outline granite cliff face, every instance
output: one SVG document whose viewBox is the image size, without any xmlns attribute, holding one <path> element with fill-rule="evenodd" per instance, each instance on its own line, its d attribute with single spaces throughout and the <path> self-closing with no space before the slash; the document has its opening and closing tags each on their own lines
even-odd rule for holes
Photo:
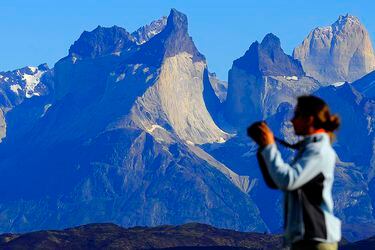
<svg viewBox="0 0 375 250">
<path fill-rule="evenodd" d="M 207 108 L 211 104 L 204 99 L 210 98 L 212 103 L 217 100 L 211 85 L 206 83 L 208 76 L 207 67 L 204 56 L 199 53 L 187 31 L 188 25 L 186 16 L 176 11 L 172 10 L 165 27 L 161 32 L 153 37 L 129 58 L 130 64 L 118 67 L 112 79 L 110 79 L 103 97 L 103 102 L 109 101 L 113 105 L 114 99 L 121 102 L 130 98 L 123 98 L 118 94 L 129 92 L 129 86 L 134 86 L 134 82 L 139 81 L 145 86 L 144 93 L 138 96 L 131 108 L 130 113 L 125 116 L 119 115 L 117 123 L 112 126 L 120 126 L 128 120 L 147 131 L 152 131 L 162 129 L 172 131 L 180 138 L 191 144 L 199 144 L 224 141 L 230 136 L 216 126 Z M 149 62 L 144 58 L 151 58 Z M 124 87 L 124 91 L 118 91 Z"/>
<path fill-rule="evenodd" d="M 228 82 L 223 80 L 219 79 L 215 73 L 209 73 L 209 80 L 216 95 L 219 99 L 220 103 L 222 103 L 226 100 L 227 96 Z"/>
<path fill-rule="evenodd" d="M 338 20 L 330 26 L 315 28 L 293 52 L 293 57 L 301 61 L 303 68 L 308 75 L 313 77 L 322 83 L 329 84 L 347 81 L 351 82 L 361 77 L 375 69 L 375 57 L 370 37 L 366 28 L 362 25 L 357 17 L 348 14 L 345 16 L 340 16 Z"/>
</svg>

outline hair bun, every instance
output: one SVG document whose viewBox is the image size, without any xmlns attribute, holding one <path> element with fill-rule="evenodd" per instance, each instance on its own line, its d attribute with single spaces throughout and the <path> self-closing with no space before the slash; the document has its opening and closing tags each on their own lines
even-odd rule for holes
<svg viewBox="0 0 375 250">
<path fill-rule="evenodd" d="M 324 129 L 328 131 L 328 132 L 332 132 L 336 130 L 340 125 L 340 119 L 337 115 L 333 115 L 325 122 L 324 127 Z"/>
</svg>

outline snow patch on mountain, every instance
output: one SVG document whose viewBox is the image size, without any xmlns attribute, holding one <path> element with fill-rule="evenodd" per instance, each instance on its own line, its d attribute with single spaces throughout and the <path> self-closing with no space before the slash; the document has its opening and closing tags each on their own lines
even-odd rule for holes
<svg viewBox="0 0 375 250">
<path fill-rule="evenodd" d="M 42 113 L 41 117 L 44 117 L 47 112 L 52 105 L 53 104 L 49 103 L 45 105 L 44 108 L 43 115 Z"/>
<path fill-rule="evenodd" d="M 283 76 L 286 80 L 293 81 L 298 81 L 299 80 L 298 76 Z"/>
<path fill-rule="evenodd" d="M 333 86 L 338 87 L 346 83 L 344 82 L 346 81 L 340 81 L 342 82 L 337 82 L 332 84 Z"/>
<path fill-rule="evenodd" d="M 161 19 L 153 21 L 148 25 L 144 26 L 140 28 L 136 31 L 131 34 L 138 45 L 141 45 L 145 43 L 153 37 L 161 32 L 165 27 L 167 23 L 167 19 L 169 19 L 165 16 L 164 15 Z"/>
<path fill-rule="evenodd" d="M 32 67 L 30 66 L 22 69 L 9 72 L 4 72 L 0 73 L 0 84 L 2 89 L 7 88 L 15 94 L 19 96 L 23 96 L 27 98 L 31 98 L 33 96 L 38 96 L 43 95 L 36 88 L 40 82 L 41 78 L 48 70 L 41 70 L 36 67 Z"/>
<path fill-rule="evenodd" d="M 13 84 L 15 85 L 10 85 L 10 89 L 15 93 L 18 95 L 19 95 L 19 90 L 22 90 L 22 87 L 18 84 Z"/>
<path fill-rule="evenodd" d="M 22 80 L 26 81 L 25 82 L 25 94 L 26 98 L 30 98 L 33 96 L 41 96 L 39 95 L 41 94 L 36 91 L 35 90 L 36 86 L 40 83 L 40 80 L 45 71 L 41 71 L 34 67 L 33 68 L 29 67 L 31 70 L 33 74 L 26 74 L 26 73 L 22 75 Z"/>
<path fill-rule="evenodd" d="M 125 73 L 122 73 L 117 77 L 116 82 L 120 82 L 120 81 L 124 80 L 125 76 Z"/>
<path fill-rule="evenodd" d="M 161 129 L 166 130 L 164 128 L 159 125 L 155 124 L 154 124 L 151 126 L 152 127 L 146 130 L 150 133 L 154 132 L 155 129 Z"/>
</svg>

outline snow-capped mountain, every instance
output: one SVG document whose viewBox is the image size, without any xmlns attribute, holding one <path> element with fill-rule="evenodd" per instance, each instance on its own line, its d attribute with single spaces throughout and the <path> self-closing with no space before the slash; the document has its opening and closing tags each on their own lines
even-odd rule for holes
<svg viewBox="0 0 375 250">
<path fill-rule="evenodd" d="M 325 84 L 330 84 L 338 82 L 353 81 L 361 77 L 375 69 L 375 57 L 370 37 L 368 32 L 364 26 L 357 17 L 348 14 L 344 16 L 340 16 L 336 22 L 329 26 L 315 28 L 303 41 L 301 45 L 296 48 L 293 53 L 294 58 L 300 60 L 307 75 L 311 76 Z"/>
</svg>

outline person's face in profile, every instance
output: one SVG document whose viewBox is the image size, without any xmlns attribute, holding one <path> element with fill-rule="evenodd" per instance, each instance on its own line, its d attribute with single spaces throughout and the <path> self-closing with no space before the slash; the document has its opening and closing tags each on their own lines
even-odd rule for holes
<svg viewBox="0 0 375 250">
<path fill-rule="evenodd" d="M 314 129 L 313 124 L 313 117 L 311 116 L 305 116 L 302 114 L 297 106 L 294 113 L 294 117 L 291 119 L 295 132 L 296 135 L 307 135 L 311 133 Z"/>
</svg>

